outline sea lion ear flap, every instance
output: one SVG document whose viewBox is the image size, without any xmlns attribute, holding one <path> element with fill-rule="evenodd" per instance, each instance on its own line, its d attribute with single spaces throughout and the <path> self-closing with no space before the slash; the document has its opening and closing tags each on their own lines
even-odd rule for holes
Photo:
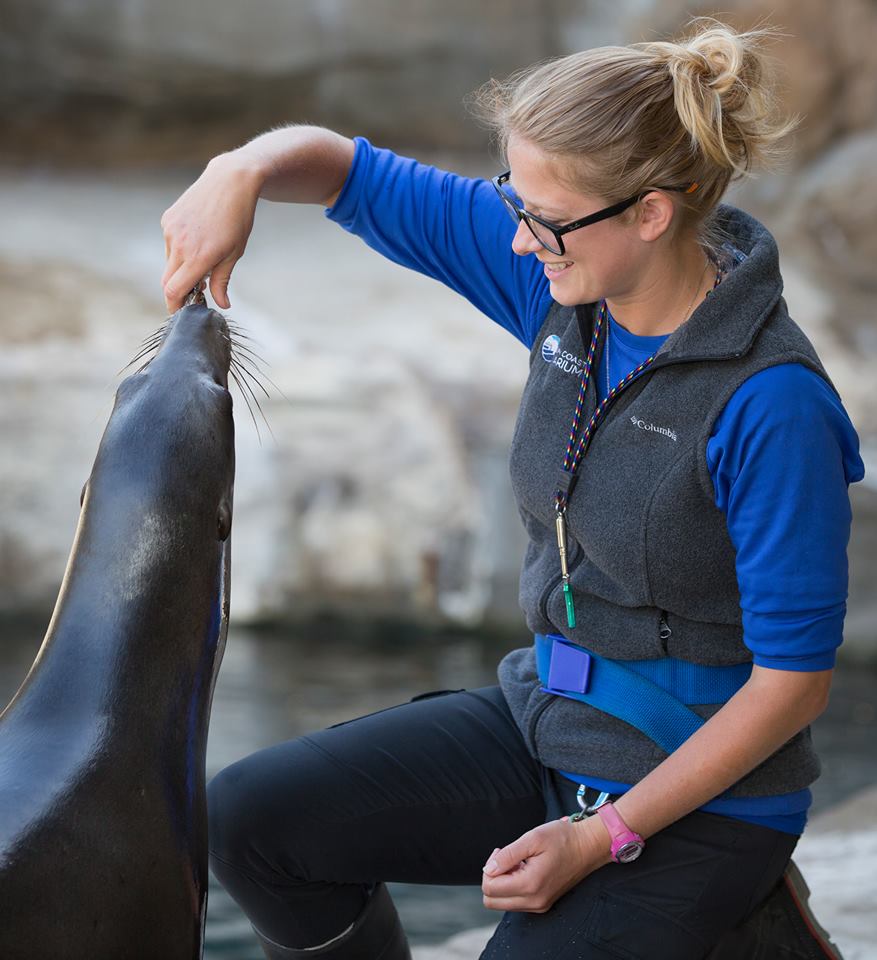
<svg viewBox="0 0 877 960">
<path fill-rule="evenodd" d="M 224 499 L 219 506 L 218 515 L 218 540 L 225 541 L 229 535 L 231 527 L 232 514 L 230 504 Z"/>
</svg>

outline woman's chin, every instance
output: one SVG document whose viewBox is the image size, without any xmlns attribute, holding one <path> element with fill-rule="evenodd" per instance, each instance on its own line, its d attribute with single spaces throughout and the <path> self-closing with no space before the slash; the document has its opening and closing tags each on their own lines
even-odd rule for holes
<svg viewBox="0 0 877 960">
<path fill-rule="evenodd" d="M 553 300 L 562 306 L 572 307 L 590 301 L 584 298 L 588 292 L 574 286 L 561 283 L 550 283 L 550 292 Z"/>
</svg>

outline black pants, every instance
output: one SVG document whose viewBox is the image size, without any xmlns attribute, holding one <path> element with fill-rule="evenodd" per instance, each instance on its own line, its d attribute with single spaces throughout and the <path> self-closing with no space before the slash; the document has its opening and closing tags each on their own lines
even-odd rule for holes
<svg viewBox="0 0 877 960">
<path fill-rule="evenodd" d="M 344 930 L 361 911 L 369 884 L 379 881 L 481 885 L 481 869 L 492 849 L 506 845 L 534 826 L 577 810 L 574 783 L 538 763 L 528 753 L 499 687 L 436 693 L 260 751 L 226 768 L 212 780 L 208 789 L 211 868 L 254 925 L 273 940 L 295 948 L 320 944 Z M 643 857 L 629 865 L 609 864 L 589 875 L 544 914 L 506 912 L 482 957 L 506 960 L 638 958 L 680 960 L 704 957 L 717 939 L 762 900 L 781 875 L 795 845 L 796 837 L 728 818 L 695 811 L 649 839 Z"/>
</svg>

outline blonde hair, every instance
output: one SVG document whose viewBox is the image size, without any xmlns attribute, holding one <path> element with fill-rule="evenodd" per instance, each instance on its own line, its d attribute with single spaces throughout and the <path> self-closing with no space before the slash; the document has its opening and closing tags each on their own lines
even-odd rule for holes
<svg viewBox="0 0 877 960">
<path fill-rule="evenodd" d="M 612 202 L 658 186 L 697 187 L 687 193 L 673 193 L 682 226 L 695 227 L 702 243 L 712 248 L 717 238 L 711 216 L 730 182 L 761 168 L 771 168 L 783 153 L 779 140 L 796 125 L 796 120 L 779 118 L 763 42 L 776 34 L 765 28 L 740 33 L 712 18 L 697 18 L 689 24 L 690 32 L 681 39 L 596 48 L 536 64 L 513 74 L 505 82 L 491 79 L 467 98 L 467 107 L 493 130 L 504 159 L 510 137 L 521 137 L 557 160 L 558 176 L 574 188 Z"/>
</svg>

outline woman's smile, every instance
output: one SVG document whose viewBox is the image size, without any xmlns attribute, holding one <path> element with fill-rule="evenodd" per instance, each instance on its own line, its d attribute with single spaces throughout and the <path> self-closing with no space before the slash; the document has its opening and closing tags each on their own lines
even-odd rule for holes
<svg viewBox="0 0 877 960">
<path fill-rule="evenodd" d="M 568 271 L 573 265 L 573 261 L 561 261 L 551 262 L 543 261 L 545 275 L 551 280 L 557 279 Z"/>
</svg>

